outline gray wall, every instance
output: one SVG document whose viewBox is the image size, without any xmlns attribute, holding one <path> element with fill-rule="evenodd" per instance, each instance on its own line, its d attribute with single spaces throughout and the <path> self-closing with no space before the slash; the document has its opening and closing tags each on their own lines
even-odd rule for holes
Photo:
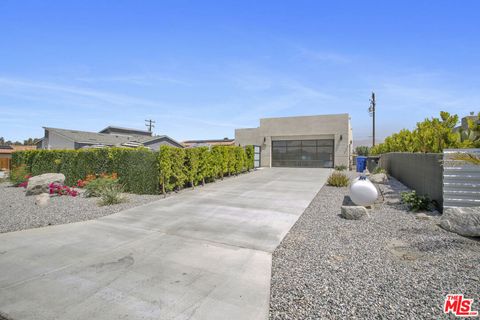
<svg viewBox="0 0 480 320">
<path fill-rule="evenodd" d="M 175 147 L 179 148 L 178 147 L 180 146 L 171 143 L 167 140 L 161 140 L 154 143 L 148 144 L 145 145 L 149 147 L 153 150 L 158 151 L 160 148 L 160 146 L 165 145 Z"/>
<path fill-rule="evenodd" d="M 303 116 L 295 117 L 269 118 L 260 119 L 260 126 L 256 128 L 235 129 L 235 144 L 243 146 L 248 145 L 257 145 L 261 147 L 261 166 L 271 167 L 271 147 L 272 141 L 279 140 L 318 139 L 334 139 L 335 145 L 335 165 L 349 165 L 349 160 L 351 152 L 352 131 L 348 114 L 335 114 L 333 115 Z"/>
<path fill-rule="evenodd" d="M 46 133 L 43 144 L 43 149 L 52 149 L 50 150 L 59 149 L 74 149 L 75 146 L 73 141 L 52 131 L 48 131 L 48 136 Z"/>
<path fill-rule="evenodd" d="M 476 165 L 460 160 L 455 160 L 455 155 L 460 154 L 471 154 L 480 157 L 480 149 L 446 149 L 444 152 L 444 162 L 443 191 L 444 207 L 450 207 L 454 206 L 463 207 L 475 207 L 480 206 L 480 165 Z"/>
<path fill-rule="evenodd" d="M 381 155 L 380 166 L 388 171 L 388 173 L 410 188 L 416 190 L 417 194 L 428 196 L 431 200 L 435 200 L 439 204 L 439 208 L 442 208 L 443 202 L 443 179 L 442 154 L 432 153 L 389 153 Z"/>
</svg>

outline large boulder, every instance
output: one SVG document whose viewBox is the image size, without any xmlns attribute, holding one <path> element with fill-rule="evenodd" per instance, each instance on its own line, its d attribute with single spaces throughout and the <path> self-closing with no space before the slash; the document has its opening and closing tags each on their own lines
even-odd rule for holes
<svg viewBox="0 0 480 320">
<path fill-rule="evenodd" d="M 345 206 L 341 206 L 341 216 L 346 219 L 351 220 L 364 220 L 369 218 L 369 214 L 366 208 L 362 206 L 347 206 L 343 205 Z"/>
<path fill-rule="evenodd" d="M 444 209 L 444 210 L 440 224 L 442 228 L 455 233 L 465 236 L 476 237 L 480 237 L 480 207 L 448 207 Z"/>
<path fill-rule="evenodd" d="M 32 177 L 28 180 L 28 184 L 26 192 L 26 195 L 37 195 L 43 193 L 49 193 L 49 184 L 54 183 L 63 184 L 65 180 L 65 175 L 58 173 L 48 173 Z"/>
<path fill-rule="evenodd" d="M 369 180 L 373 183 L 382 184 L 384 184 L 388 182 L 388 176 L 384 173 L 380 173 L 376 174 L 373 174 L 369 176 Z"/>
</svg>

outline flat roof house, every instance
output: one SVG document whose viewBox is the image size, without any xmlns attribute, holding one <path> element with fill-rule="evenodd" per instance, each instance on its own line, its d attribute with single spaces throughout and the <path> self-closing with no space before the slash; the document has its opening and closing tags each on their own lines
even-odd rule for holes
<svg viewBox="0 0 480 320">
<path fill-rule="evenodd" d="M 266 167 L 310 167 L 331 168 L 338 165 L 349 166 L 352 149 L 352 132 L 349 114 L 334 114 L 330 115 L 323 115 L 269 118 L 260 119 L 260 126 L 256 128 L 235 129 L 235 144 L 243 146 L 248 145 L 255 145 L 260 146 L 260 165 Z"/>
<path fill-rule="evenodd" d="M 166 145 L 183 148 L 181 144 L 173 139 L 165 135 L 159 135 L 153 136 L 152 132 L 141 130 L 110 126 L 98 132 L 93 132 L 45 127 L 44 126 L 45 133 L 43 139 L 36 145 L 40 149 L 78 149 L 82 148 L 115 146 L 118 147 L 137 147 L 142 146 L 151 148 L 153 150 L 158 150 L 161 145 Z"/>
</svg>

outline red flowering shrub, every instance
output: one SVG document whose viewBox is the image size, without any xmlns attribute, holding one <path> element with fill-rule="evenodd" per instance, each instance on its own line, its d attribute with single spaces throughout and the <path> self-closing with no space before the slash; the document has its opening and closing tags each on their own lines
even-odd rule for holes
<svg viewBox="0 0 480 320">
<path fill-rule="evenodd" d="M 27 188 L 29 179 L 31 178 L 31 175 L 28 175 L 24 176 L 24 178 L 25 180 L 19 184 L 18 185 L 17 187 L 20 187 Z"/>
<path fill-rule="evenodd" d="M 75 197 L 78 195 L 78 191 L 73 188 L 71 188 L 67 186 L 56 183 L 51 183 L 49 186 L 49 192 L 52 196 L 53 195 L 55 194 L 60 196 L 64 195 L 68 195 L 74 197 Z"/>
</svg>

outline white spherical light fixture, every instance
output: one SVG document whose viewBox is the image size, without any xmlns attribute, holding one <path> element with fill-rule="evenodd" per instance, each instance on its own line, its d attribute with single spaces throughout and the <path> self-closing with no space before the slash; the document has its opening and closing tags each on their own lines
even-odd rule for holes
<svg viewBox="0 0 480 320">
<path fill-rule="evenodd" d="M 378 192 L 375 186 L 366 177 L 362 176 L 357 178 L 351 183 L 350 188 L 350 197 L 353 202 L 357 205 L 362 206 L 369 206 L 373 204 L 376 200 L 378 196 Z"/>
</svg>

